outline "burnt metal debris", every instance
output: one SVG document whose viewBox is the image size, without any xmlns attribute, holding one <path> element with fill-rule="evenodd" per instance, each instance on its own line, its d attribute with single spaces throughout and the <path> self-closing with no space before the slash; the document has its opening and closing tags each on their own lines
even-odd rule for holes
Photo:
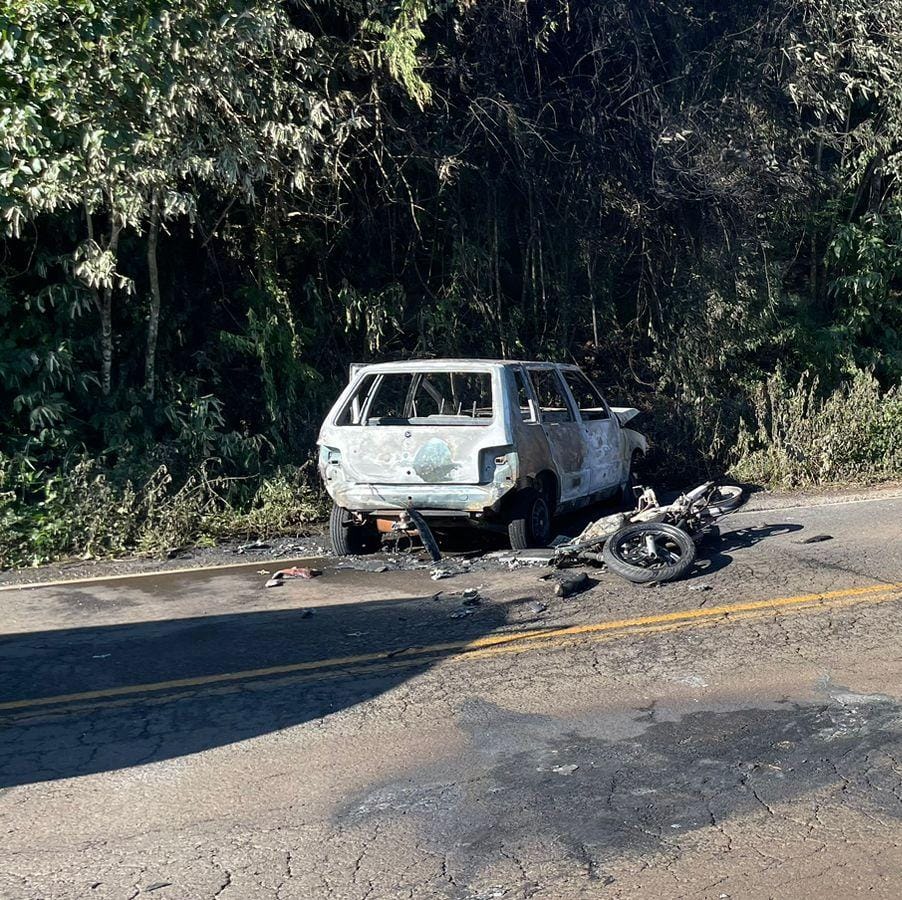
<svg viewBox="0 0 902 900">
<path fill-rule="evenodd" d="M 298 578 L 308 580 L 319 576 L 322 574 L 321 570 L 305 567 L 292 567 L 276 571 L 265 583 L 265 587 L 277 587 L 283 585 L 286 579 L 291 579 Z"/>
<path fill-rule="evenodd" d="M 696 557 L 696 545 L 720 517 L 738 508 L 744 500 L 741 487 L 709 481 L 681 494 L 672 504 L 661 504 L 651 488 L 637 488 L 638 499 L 637 508 L 629 513 L 617 513 L 603 517 L 591 523 L 571 542 L 556 547 L 556 563 L 560 566 L 583 564 L 604 564 L 609 570 L 634 583 L 657 584 L 678 579 L 691 569 Z"/>
<path fill-rule="evenodd" d="M 587 590 L 595 584 L 584 571 L 574 574 L 567 574 L 555 585 L 555 595 L 561 598 L 566 598 Z"/>
<path fill-rule="evenodd" d="M 413 527 L 419 535 L 424 547 L 429 554 L 433 562 L 439 562 L 442 558 L 436 539 L 423 516 L 416 509 L 408 508 L 401 515 L 397 522 L 392 525 L 393 530 L 409 532 Z"/>
</svg>

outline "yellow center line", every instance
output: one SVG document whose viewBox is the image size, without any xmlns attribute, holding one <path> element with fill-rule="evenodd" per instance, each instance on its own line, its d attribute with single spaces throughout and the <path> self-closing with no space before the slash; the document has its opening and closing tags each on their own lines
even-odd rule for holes
<svg viewBox="0 0 902 900">
<path fill-rule="evenodd" d="M 635 636 L 646 636 L 675 632 L 684 628 L 707 629 L 719 626 L 818 609 L 848 608 L 857 605 L 875 605 L 899 600 L 898 592 L 890 590 L 886 592 L 843 598 L 823 600 L 775 610 L 764 608 L 745 611 L 707 620 L 687 620 L 587 635 L 579 635 L 557 638 L 551 633 L 548 640 L 531 641 L 476 650 L 443 657 L 424 656 L 366 663 L 343 668 L 292 674 L 256 682 L 261 689 L 308 683 L 320 683 L 355 675 L 370 676 L 436 662 L 455 663 L 485 659 L 506 653 L 521 653 L 536 649 L 551 650 L 569 648 L 580 642 L 610 641 Z M 75 702 L 51 710 L 27 709 L 6 719 L 6 723 L 19 722 L 23 723 L 49 715 L 77 713 L 102 709 L 121 708 L 138 703 L 158 704 L 196 697 L 198 693 L 190 687 L 182 692 L 146 696 L 142 694 L 93 702 Z M 256 689 L 253 680 L 243 682 L 234 681 L 209 686 L 206 693 L 212 696 Z"/>
<path fill-rule="evenodd" d="M 733 623 L 766 618 L 771 616 L 815 610 L 842 608 L 865 604 L 876 605 L 887 602 L 894 602 L 900 599 L 898 590 L 891 588 L 885 592 L 834 599 L 823 599 L 791 606 L 774 608 L 764 607 L 739 611 L 705 620 L 687 618 L 667 623 L 625 628 L 615 631 L 588 633 L 558 637 L 558 633 L 548 635 L 548 640 L 535 641 L 529 640 L 514 645 L 486 648 L 448 657 L 450 662 L 469 661 L 509 652 L 525 652 L 529 650 L 571 646 L 579 641 L 598 641 L 633 636 L 642 636 L 680 630 L 686 628 L 698 629 Z"/>
<path fill-rule="evenodd" d="M 266 667 L 176 679 L 0 703 L 0 710 L 13 710 L 105 699 L 124 698 L 157 692 L 251 681 L 275 676 L 308 673 L 313 680 L 335 674 L 342 675 L 375 672 L 385 668 L 397 668 L 428 661 L 435 656 L 456 656 L 461 659 L 472 659 L 503 652 L 516 652 L 570 643 L 576 638 L 641 634 L 744 618 L 781 611 L 840 604 L 845 600 L 856 602 L 882 602 L 897 599 L 902 583 L 885 584 L 683 610 L 559 628 L 551 628 L 493 635 L 473 640 L 456 641 Z M 890 595 L 878 601 L 877 594 Z"/>
</svg>

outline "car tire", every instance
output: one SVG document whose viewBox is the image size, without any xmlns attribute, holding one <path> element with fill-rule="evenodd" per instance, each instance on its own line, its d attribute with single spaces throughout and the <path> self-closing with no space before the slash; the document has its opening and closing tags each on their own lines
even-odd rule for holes
<svg viewBox="0 0 902 900">
<path fill-rule="evenodd" d="M 329 524 L 329 532 L 334 554 L 338 556 L 357 555 L 372 552 L 376 549 L 378 534 L 372 525 L 356 525 L 348 522 L 348 511 L 333 502 Z"/>
<path fill-rule="evenodd" d="M 551 538 L 551 511 L 546 497 L 537 490 L 530 488 L 519 492 L 514 501 L 514 507 L 508 523 L 508 535 L 511 548 L 515 550 L 523 550 L 547 546 Z"/>
</svg>

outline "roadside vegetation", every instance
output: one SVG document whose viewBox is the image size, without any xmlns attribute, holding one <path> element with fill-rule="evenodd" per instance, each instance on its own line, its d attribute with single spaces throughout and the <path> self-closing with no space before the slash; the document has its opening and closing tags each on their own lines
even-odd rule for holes
<svg viewBox="0 0 902 900">
<path fill-rule="evenodd" d="M 873 375 L 861 373 L 826 397 L 821 394 L 816 377 L 805 376 L 796 386 L 788 384 L 781 371 L 756 388 L 750 401 L 752 426 L 741 421 L 733 472 L 736 477 L 761 484 L 789 487 L 806 487 L 836 483 L 868 483 L 897 479 L 902 471 L 902 393 L 898 387 L 883 392 Z"/>
<path fill-rule="evenodd" d="M 723 470 L 770 487 L 902 478 L 902 195 L 902 0 L 782 0 L 778 2 L 477 0 L 145 2 L 138 0 L 0 0 L 0 566 L 40 563 L 69 554 L 103 556 L 247 534 L 297 533 L 319 515 L 322 501 L 309 460 L 318 423 L 354 361 L 432 355 L 576 359 L 616 399 L 642 406 L 655 447 L 651 475 L 672 482 Z"/>
</svg>

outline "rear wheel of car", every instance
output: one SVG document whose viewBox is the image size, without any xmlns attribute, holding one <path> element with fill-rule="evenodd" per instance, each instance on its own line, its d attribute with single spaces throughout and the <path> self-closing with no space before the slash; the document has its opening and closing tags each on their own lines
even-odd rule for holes
<svg viewBox="0 0 902 900">
<path fill-rule="evenodd" d="M 508 523 L 508 535 L 511 548 L 515 550 L 523 550 L 533 548 L 547 547 L 551 537 L 551 511 L 546 497 L 537 490 L 530 488 L 520 492 L 515 499 L 511 516 Z"/>
<path fill-rule="evenodd" d="M 378 541 L 378 533 L 372 524 L 357 525 L 350 521 L 350 515 L 347 510 L 333 503 L 329 526 L 331 541 L 334 553 L 339 556 L 355 555 L 372 552 L 376 549 Z"/>
</svg>

